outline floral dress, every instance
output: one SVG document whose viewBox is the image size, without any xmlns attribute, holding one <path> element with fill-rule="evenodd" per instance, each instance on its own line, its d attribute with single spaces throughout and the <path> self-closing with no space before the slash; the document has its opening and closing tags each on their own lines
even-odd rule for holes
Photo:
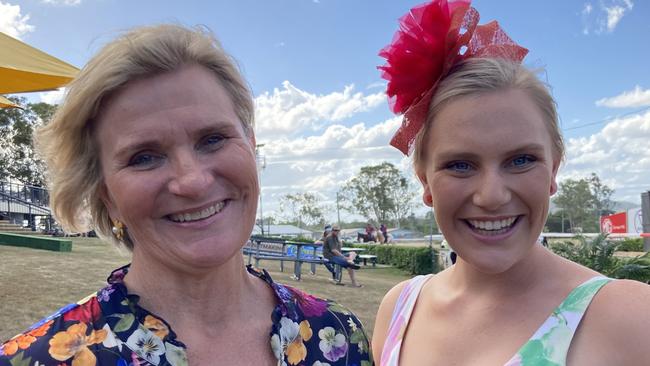
<svg viewBox="0 0 650 366">
<path fill-rule="evenodd" d="M 0 366 L 52 366 L 70 365 L 79 366 L 108 365 L 112 366 L 187 365 L 186 346 L 179 340 L 167 322 L 138 305 L 139 296 L 129 294 L 123 280 L 130 266 L 125 266 L 112 272 L 106 287 L 76 304 L 70 304 L 35 324 L 27 331 L 12 338 L 0 346 Z M 275 292 L 278 304 L 270 315 L 273 323 L 269 336 L 270 346 L 277 360 L 277 365 L 333 366 L 338 365 L 370 366 L 372 362 L 368 339 L 358 318 L 344 307 L 332 301 L 314 297 L 295 288 L 275 283 L 266 271 L 260 272 L 249 266 L 248 271 L 267 283 Z"/>
</svg>

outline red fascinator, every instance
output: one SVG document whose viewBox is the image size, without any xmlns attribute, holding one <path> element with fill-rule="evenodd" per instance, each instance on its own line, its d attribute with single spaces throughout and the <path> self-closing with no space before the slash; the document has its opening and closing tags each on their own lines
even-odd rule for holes
<svg viewBox="0 0 650 366">
<path fill-rule="evenodd" d="M 386 59 L 386 65 L 378 67 L 382 77 L 388 81 L 387 93 L 391 110 L 395 113 L 404 115 L 402 124 L 389 143 L 408 156 L 412 151 L 415 137 L 424 124 L 428 111 L 430 102 L 438 82 L 445 77 L 454 65 L 467 58 L 484 57 L 503 58 L 520 63 L 529 51 L 511 40 L 495 21 L 482 25 L 477 25 L 479 18 L 478 12 L 470 6 L 470 0 L 449 1 L 445 0 L 435 0 L 414 8 L 399 20 L 400 26 L 393 39 L 392 43 L 381 50 L 379 55 Z"/>
</svg>

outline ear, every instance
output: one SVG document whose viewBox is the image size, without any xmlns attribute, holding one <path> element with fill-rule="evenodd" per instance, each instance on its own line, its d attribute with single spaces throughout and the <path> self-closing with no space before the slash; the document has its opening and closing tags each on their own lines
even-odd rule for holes
<svg viewBox="0 0 650 366">
<path fill-rule="evenodd" d="M 424 171 L 416 171 L 416 174 L 419 180 L 423 187 L 423 201 L 426 206 L 430 207 L 434 206 L 432 201 L 433 199 L 431 191 L 429 187 L 428 182 L 426 175 Z"/>
<path fill-rule="evenodd" d="M 558 189 L 557 178 L 557 173 L 559 169 L 560 164 L 560 160 L 555 160 L 553 163 L 552 173 L 551 178 L 550 192 L 550 196 L 552 196 L 556 193 Z"/>
</svg>

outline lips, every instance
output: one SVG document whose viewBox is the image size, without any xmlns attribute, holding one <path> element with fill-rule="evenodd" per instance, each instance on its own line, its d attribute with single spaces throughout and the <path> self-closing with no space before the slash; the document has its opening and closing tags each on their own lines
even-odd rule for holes
<svg viewBox="0 0 650 366">
<path fill-rule="evenodd" d="M 190 222 L 202 220 L 212 216 L 220 212 L 224 207 L 227 201 L 220 201 L 206 208 L 198 210 L 187 212 L 167 215 L 167 218 L 175 222 L 181 223 L 186 222 Z"/>
<path fill-rule="evenodd" d="M 496 220 L 488 220 L 466 219 L 464 220 L 473 231 L 479 234 L 484 235 L 497 235 L 502 234 L 508 232 L 511 228 L 515 226 L 521 216 L 514 216 L 510 217 Z"/>
</svg>

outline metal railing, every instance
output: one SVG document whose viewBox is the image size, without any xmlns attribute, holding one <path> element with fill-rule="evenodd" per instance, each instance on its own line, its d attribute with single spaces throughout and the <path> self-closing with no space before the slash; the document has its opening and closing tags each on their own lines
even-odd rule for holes
<svg viewBox="0 0 650 366">
<path fill-rule="evenodd" d="M 51 211 L 48 206 L 49 202 L 49 194 L 47 190 L 40 187 L 0 181 L 0 213 L 5 212 L 8 214 L 15 213 L 27 214 L 29 226 L 33 231 L 37 231 L 36 222 L 36 217 L 39 216 L 45 217 L 44 230 L 48 231 L 52 228 L 53 222 Z"/>
<path fill-rule="evenodd" d="M 16 198 L 26 202 L 32 203 L 37 206 L 45 207 L 49 207 L 49 193 L 47 189 L 30 185 L 0 181 L 0 192 L 3 196 Z"/>
</svg>

